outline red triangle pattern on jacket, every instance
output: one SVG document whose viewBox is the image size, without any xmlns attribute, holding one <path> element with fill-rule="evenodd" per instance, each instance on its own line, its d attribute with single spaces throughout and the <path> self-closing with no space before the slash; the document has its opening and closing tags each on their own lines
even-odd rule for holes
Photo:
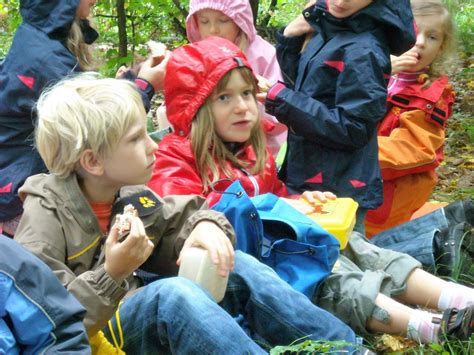
<svg viewBox="0 0 474 355">
<path fill-rule="evenodd" d="M 343 61 L 324 61 L 324 65 L 325 64 L 336 69 L 340 72 L 341 72 L 345 69 L 344 68 L 345 65 Z"/>
<path fill-rule="evenodd" d="M 0 187 L 0 193 L 7 193 L 11 192 L 12 187 L 13 183 L 11 182 L 6 185 L 2 187 Z"/>
<path fill-rule="evenodd" d="M 35 78 L 21 75 L 17 75 L 18 79 L 30 89 L 33 90 L 33 87 L 35 82 Z"/>
<path fill-rule="evenodd" d="M 350 180 L 351 185 L 355 188 L 358 188 L 366 186 L 366 183 L 362 182 L 363 181 L 354 180 Z"/>
<path fill-rule="evenodd" d="M 305 182 L 314 183 L 322 183 L 323 181 L 323 179 L 322 172 L 321 172 L 317 174 L 313 177 L 309 179 L 305 180 Z"/>
</svg>

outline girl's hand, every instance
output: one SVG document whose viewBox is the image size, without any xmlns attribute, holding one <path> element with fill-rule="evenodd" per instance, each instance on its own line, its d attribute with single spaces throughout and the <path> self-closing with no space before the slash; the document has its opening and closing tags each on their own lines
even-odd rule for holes
<svg viewBox="0 0 474 355">
<path fill-rule="evenodd" d="M 170 56 L 171 51 L 167 50 L 165 55 L 163 59 L 157 65 L 153 66 L 153 63 L 156 59 L 151 57 L 144 62 L 143 62 L 137 77 L 147 80 L 150 84 L 154 87 L 155 91 L 159 91 L 163 90 L 164 84 L 164 79 L 166 71 L 166 66 Z"/>
<path fill-rule="evenodd" d="M 267 79 L 262 76 L 258 75 L 256 75 L 256 77 L 258 81 L 258 87 L 259 91 L 256 96 L 258 102 L 264 103 L 266 99 L 268 90 L 274 85 Z"/>
<path fill-rule="evenodd" d="M 316 191 L 306 191 L 302 194 L 302 198 L 304 198 L 310 205 L 314 205 L 315 203 L 320 202 L 324 203 L 328 201 L 328 199 L 332 200 L 336 199 L 336 195 L 331 192 L 327 191 L 326 192 Z"/>
<path fill-rule="evenodd" d="M 258 81 L 258 88 L 260 92 L 262 92 L 266 93 L 273 85 L 269 80 L 264 77 L 257 74 L 256 73 L 256 77 Z"/>
<path fill-rule="evenodd" d="M 315 31 L 308 22 L 307 22 L 302 14 L 300 14 L 292 21 L 287 25 L 283 33 L 284 36 L 289 37 L 296 37 L 304 35 L 309 33 L 313 33 Z M 311 0 L 305 5 L 305 9 L 315 4 L 317 0 Z"/>
<path fill-rule="evenodd" d="M 104 268 L 107 273 L 119 284 L 148 259 L 154 249 L 154 245 L 146 235 L 144 226 L 139 217 L 133 217 L 131 224 L 130 232 L 124 241 L 119 241 L 118 225 L 115 223 L 110 232 L 105 243 L 105 261 Z"/>
<path fill-rule="evenodd" d="M 396 56 L 390 56 L 392 68 L 392 74 L 397 74 L 404 71 L 408 71 L 409 72 L 414 70 L 414 68 L 418 63 L 418 54 L 412 48 L 398 57 Z"/>
<path fill-rule="evenodd" d="M 306 203 L 300 200 L 302 199 L 297 199 L 281 198 L 286 202 L 303 214 L 307 215 L 315 212 L 315 205 L 319 202 L 325 203 L 330 199 L 334 199 L 337 197 L 331 192 L 309 191 L 305 191 L 300 197 L 308 202 Z"/>
<path fill-rule="evenodd" d="M 234 249 L 230 240 L 229 239 L 219 226 L 212 222 L 208 221 L 203 221 L 198 223 L 185 242 L 178 258 L 177 265 L 180 265 L 183 253 L 187 248 L 194 247 L 200 247 L 207 250 L 209 252 L 212 262 L 218 267 L 219 273 L 222 277 L 227 276 L 229 272 L 233 270 L 234 264 Z"/>
</svg>

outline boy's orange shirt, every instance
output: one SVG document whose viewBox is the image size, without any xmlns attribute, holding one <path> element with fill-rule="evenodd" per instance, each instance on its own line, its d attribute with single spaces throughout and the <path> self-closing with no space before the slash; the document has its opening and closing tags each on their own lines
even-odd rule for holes
<svg viewBox="0 0 474 355">
<path fill-rule="evenodd" d="M 99 223 L 99 226 L 101 230 L 104 234 L 107 234 L 109 229 L 109 224 L 110 218 L 112 211 L 112 204 L 110 203 L 105 203 L 93 202 L 89 201 L 89 203 L 93 211 L 96 216 Z"/>
</svg>

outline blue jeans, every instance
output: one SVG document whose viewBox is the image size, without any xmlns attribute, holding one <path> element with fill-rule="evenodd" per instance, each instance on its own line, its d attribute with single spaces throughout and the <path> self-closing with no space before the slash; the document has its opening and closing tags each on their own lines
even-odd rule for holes
<svg viewBox="0 0 474 355">
<path fill-rule="evenodd" d="M 148 285 L 121 304 L 119 311 L 124 340 L 123 350 L 127 353 L 134 354 L 174 353 L 181 354 L 258 354 L 267 353 L 251 337 L 259 339 L 262 346 L 286 345 L 298 339 L 305 337 L 316 340 L 343 340 L 353 343 L 357 342 L 354 333 L 347 325 L 327 312 L 312 304 L 308 298 L 294 290 L 277 276 L 275 272 L 252 257 L 236 250 L 234 271 L 230 275 L 227 290 L 223 301 L 217 305 L 204 290 L 195 284 L 183 278 L 169 278 L 156 281 Z M 243 315 L 250 331 L 248 335 L 232 317 Z M 108 339 L 112 340 L 107 326 L 104 330 Z M 117 330 L 116 317 L 112 319 L 113 329 Z"/>
<path fill-rule="evenodd" d="M 435 265 L 435 261 L 433 245 L 435 235 L 443 230 L 448 228 L 448 222 L 445 216 L 442 207 L 428 214 L 405 223 L 382 232 L 376 235 L 369 240 L 379 247 L 389 249 L 408 254 L 422 263 L 425 268 L 432 269 Z"/>
</svg>

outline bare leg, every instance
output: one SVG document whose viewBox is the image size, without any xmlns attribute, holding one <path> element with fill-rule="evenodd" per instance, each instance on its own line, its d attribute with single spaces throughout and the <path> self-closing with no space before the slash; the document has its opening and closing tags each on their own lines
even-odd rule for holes
<svg viewBox="0 0 474 355">
<path fill-rule="evenodd" d="M 443 288 L 449 287 L 449 283 L 421 269 L 415 269 L 410 275 L 407 280 L 407 286 L 405 291 L 401 294 L 395 297 L 400 303 L 418 305 L 434 309 L 438 309 L 438 302 Z"/>
<path fill-rule="evenodd" d="M 373 318 L 369 318 L 367 322 L 367 329 L 372 332 L 380 332 L 392 334 L 406 335 L 407 328 L 410 317 L 414 309 L 402 304 L 391 298 L 380 293 L 375 300 L 376 305 L 385 310 L 389 313 L 390 319 L 387 324 Z"/>
</svg>

